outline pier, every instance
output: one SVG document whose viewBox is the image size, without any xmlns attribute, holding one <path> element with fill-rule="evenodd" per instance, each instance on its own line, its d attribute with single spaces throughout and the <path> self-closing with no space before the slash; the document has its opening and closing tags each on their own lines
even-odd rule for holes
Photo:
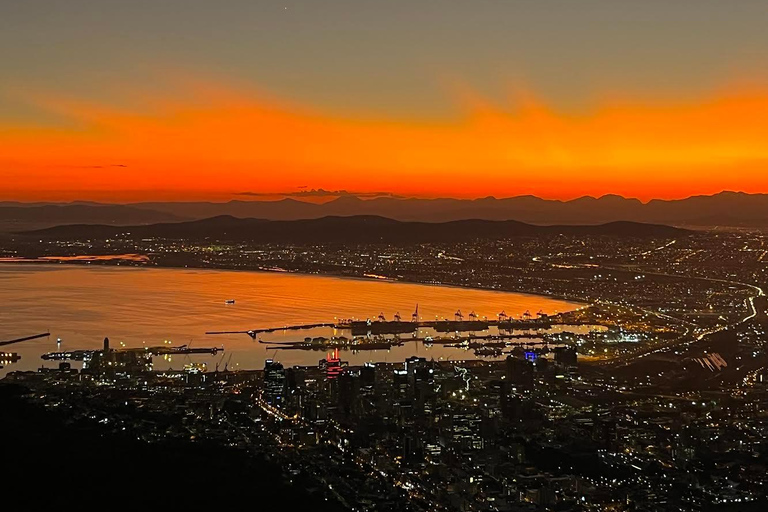
<svg viewBox="0 0 768 512">
<path fill-rule="evenodd" d="M 261 329 L 255 329 L 236 331 L 209 331 L 204 334 L 209 335 L 243 334 L 248 334 L 251 338 L 256 339 L 257 335 L 259 334 L 291 330 L 307 330 L 316 328 L 331 327 L 336 327 L 336 324 L 332 323 L 316 323 L 314 324 L 308 324 L 289 326 L 265 328 Z"/>
<path fill-rule="evenodd" d="M 445 319 L 425 320 L 418 319 L 418 308 L 410 321 L 401 321 L 399 313 L 395 315 L 395 320 L 385 320 L 382 313 L 375 321 L 370 319 L 364 320 L 347 319 L 330 323 L 318 323 L 233 331 L 209 331 L 204 334 L 209 335 L 246 334 L 255 340 L 261 334 L 283 331 L 302 330 L 329 327 L 339 330 L 351 331 L 352 335 L 392 335 L 413 333 L 422 328 L 430 328 L 442 333 L 455 332 L 473 332 L 486 330 L 490 327 L 495 326 L 500 330 L 509 331 L 516 329 L 544 329 L 549 328 L 556 323 L 556 317 L 551 317 L 540 312 L 535 316 L 526 311 L 520 319 L 515 319 L 508 316 L 502 311 L 496 319 L 480 318 L 472 312 L 468 315 L 469 319 L 465 320 L 460 310 L 456 312 L 454 320 Z"/>
<path fill-rule="evenodd" d="M 501 334 L 476 335 L 449 337 L 420 337 L 400 338 L 396 336 L 392 338 L 369 338 L 365 337 L 351 338 L 341 337 L 327 338 L 321 337 L 299 341 L 269 341 L 257 340 L 261 344 L 267 345 L 266 350 L 326 350 L 336 348 L 358 350 L 384 350 L 410 342 L 421 342 L 427 345 L 441 345 L 457 348 L 474 348 L 507 347 L 514 344 L 513 340 L 541 340 L 539 341 L 529 341 L 528 344 L 550 344 L 545 333 L 535 333 Z"/>
<path fill-rule="evenodd" d="M 0 342 L 0 346 L 4 346 L 22 342 L 27 341 L 38 339 L 50 336 L 49 332 L 37 334 L 11 340 L 5 341 Z"/>
<path fill-rule="evenodd" d="M 138 353 L 150 355 L 205 354 L 216 355 L 219 351 L 223 352 L 225 347 L 190 347 L 184 344 L 183 346 L 173 347 L 166 346 L 144 347 L 119 349 L 110 351 L 117 354 Z M 81 361 L 90 359 L 96 352 L 106 352 L 103 350 L 74 350 L 72 351 L 51 352 L 41 355 L 41 359 L 46 360 L 70 360 Z"/>
</svg>

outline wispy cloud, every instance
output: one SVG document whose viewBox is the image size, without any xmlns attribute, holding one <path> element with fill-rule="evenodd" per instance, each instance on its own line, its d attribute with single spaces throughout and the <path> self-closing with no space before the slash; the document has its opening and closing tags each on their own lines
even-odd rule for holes
<svg viewBox="0 0 768 512">
<path fill-rule="evenodd" d="M 366 199 L 370 198 L 387 197 L 398 198 L 405 197 L 394 193 L 382 191 L 351 192 L 346 190 L 327 190 L 322 188 L 305 190 L 307 186 L 301 186 L 301 190 L 286 192 L 265 192 L 249 191 L 239 192 L 234 195 L 240 196 L 263 197 L 277 198 L 280 197 L 303 198 L 325 198 L 348 197 L 354 197 Z"/>
<path fill-rule="evenodd" d="M 70 169 L 97 169 L 120 168 L 128 168 L 128 165 L 122 164 L 108 164 L 104 165 L 69 165 L 51 166 L 54 167 Z"/>
</svg>

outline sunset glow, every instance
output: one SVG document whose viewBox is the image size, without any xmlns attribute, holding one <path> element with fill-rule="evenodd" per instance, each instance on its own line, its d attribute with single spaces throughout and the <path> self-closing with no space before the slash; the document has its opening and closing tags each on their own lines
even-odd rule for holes
<svg viewBox="0 0 768 512">
<path fill-rule="evenodd" d="M 615 193 L 638 198 L 679 197 L 728 189 L 768 190 L 768 176 L 762 167 L 768 158 L 768 92 L 729 89 L 702 99 L 681 102 L 603 100 L 578 116 L 560 112 L 526 94 L 505 105 L 496 105 L 476 99 L 464 100 L 453 119 L 439 121 L 340 116 L 226 87 L 207 87 L 143 99 L 139 106 L 94 103 L 79 99 L 31 97 L 36 106 L 66 119 L 61 125 L 0 125 L 1 164 L 10 178 L 3 181 L 1 196 L 29 199 L 99 198 L 106 191 L 119 199 L 169 198 L 168 189 L 178 198 L 229 199 L 244 191 L 277 192 L 305 186 L 361 191 L 384 190 L 408 196 L 498 197 L 527 194 L 558 198 Z"/>
</svg>

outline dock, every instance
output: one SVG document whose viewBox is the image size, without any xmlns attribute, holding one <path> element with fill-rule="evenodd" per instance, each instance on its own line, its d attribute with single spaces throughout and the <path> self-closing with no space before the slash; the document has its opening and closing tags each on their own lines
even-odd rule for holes
<svg viewBox="0 0 768 512">
<path fill-rule="evenodd" d="M 336 327 L 336 324 L 332 323 L 316 323 L 314 324 L 308 324 L 288 326 L 264 328 L 260 329 L 255 329 L 236 331 L 207 331 L 205 335 L 216 335 L 239 334 L 247 334 L 254 339 L 256 338 L 258 334 L 268 333 L 281 331 L 294 330 L 304 330 L 327 327 Z"/>
<path fill-rule="evenodd" d="M 339 330 L 351 331 L 352 335 L 389 335 L 414 333 L 421 328 L 430 328 L 442 333 L 455 332 L 473 332 L 486 330 L 490 327 L 494 326 L 501 330 L 510 331 L 514 329 L 521 330 L 546 329 L 551 327 L 555 323 L 551 317 L 543 316 L 538 318 L 518 319 L 513 319 L 506 317 L 496 319 L 444 320 L 415 321 L 355 320 L 348 320 L 332 323 L 319 323 L 234 331 L 207 331 L 205 335 L 246 334 L 255 340 L 259 334 L 296 330 L 305 330 L 329 327 Z"/>
</svg>

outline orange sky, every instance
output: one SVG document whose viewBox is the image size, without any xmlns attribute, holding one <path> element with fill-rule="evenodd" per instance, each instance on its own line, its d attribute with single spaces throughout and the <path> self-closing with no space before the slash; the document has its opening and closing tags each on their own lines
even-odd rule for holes
<svg viewBox="0 0 768 512">
<path fill-rule="evenodd" d="M 686 102 L 604 99 L 577 114 L 556 111 L 529 95 L 513 95 L 507 105 L 490 104 L 478 98 L 462 97 L 453 117 L 431 120 L 340 116 L 231 87 L 207 85 L 109 103 L 95 103 L 80 99 L 27 94 L 20 98 L 58 121 L 14 123 L 0 118 L 0 199 L 29 200 L 63 200 L 84 199 L 122 201 L 168 199 L 231 199 L 241 191 L 278 192 L 302 187 L 364 191 L 386 191 L 409 196 L 499 197 L 528 194 L 560 199 L 612 193 L 644 199 L 681 197 L 724 190 L 768 192 L 768 91 L 731 87 Z"/>
</svg>

